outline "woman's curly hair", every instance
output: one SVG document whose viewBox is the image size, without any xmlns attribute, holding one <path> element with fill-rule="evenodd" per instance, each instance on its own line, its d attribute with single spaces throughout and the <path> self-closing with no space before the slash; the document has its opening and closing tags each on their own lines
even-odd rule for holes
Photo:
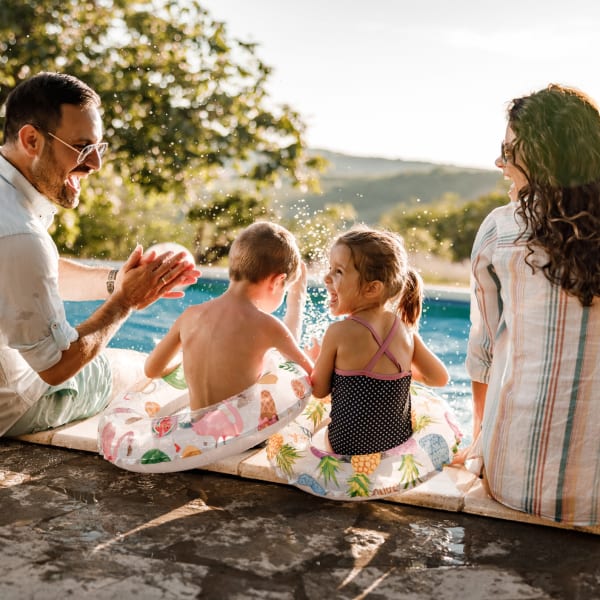
<svg viewBox="0 0 600 600">
<path fill-rule="evenodd" d="M 578 298 L 583 306 L 590 306 L 596 296 L 600 296 L 600 114 L 594 102 L 579 90 L 554 84 L 533 94 L 513 100 L 508 109 L 509 124 L 516 136 L 513 146 L 514 165 L 526 175 L 528 183 L 519 193 L 519 213 L 526 225 L 521 237 L 525 240 L 529 251 L 526 260 L 532 269 L 541 268 L 549 281 L 559 286 L 567 293 Z M 536 249 L 543 250 L 542 264 L 538 263 L 540 254 Z"/>
</svg>

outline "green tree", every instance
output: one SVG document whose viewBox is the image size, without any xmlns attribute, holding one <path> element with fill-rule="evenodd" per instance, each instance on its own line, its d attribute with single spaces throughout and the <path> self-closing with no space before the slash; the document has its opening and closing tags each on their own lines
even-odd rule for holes
<svg viewBox="0 0 600 600">
<path fill-rule="evenodd" d="M 209 204 L 192 208 L 188 214 L 188 219 L 197 224 L 194 254 L 197 262 L 204 264 L 212 264 L 219 263 L 228 253 L 229 249 L 239 230 L 249 225 L 259 218 L 274 218 L 265 197 L 255 193 L 237 192 L 217 195 Z"/>
<path fill-rule="evenodd" d="M 422 208 L 415 208 L 408 210 L 404 207 L 400 207 L 384 215 L 381 220 L 382 225 L 399 232 L 403 235 L 408 249 L 413 252 L 427 251 L 442 257 L 448 257 L 458 262 L 469 258 L 472 246 L 478 229 L 486 215 L 496 207 L 508 203 L 506 193 L 494 192 L 474 200 L 465 202 L 454 196 L 446 196 L 438 202 Z"/>
<path fill-rule="evenodd" d="M 119 219 L 124 195 L 130 200 L 149 194 L 179 203 L 185 213 L 194 204 L 208 182 L 234 171 L 249 186 L 259 190 L 283 180 L 310 188 L 315 186 L 320 159 L 305 156 L 304 125 L 299 114 L 287 106 L 271 107 L 264 87 L 271 70 L 257 55 L 257 46 L 228 38 L 226 24 L 213 20 L 198 0 L 140 0 L 134 3 L 127 0 L 3 0 L 0 5 L 0 103 L 20 81 L 41 70 L 66 71 L 86 81 L 102 98 L 105 135 L 110 144 L 111 171 L 96 175 L 82 193 L 82 203 L 95 219 L 82 227 L 78 217 L 62 217 L 57 229 L 61 234 L 62 250 L 80 251 L 88 243 L 99 254 L 110 250 L 108 239 L 130 234 L 116 223 L 107 228 L 106 216 Z M 140 216 L 146 221 L 157 215 L 143 211 Z M 115 176 L 123 185 L 115 186 Z"/>
<path fill-rule="evenodd" d="M 61 209 L 51 232 L 60 252 L 79 256 L 92 255 L 96 258 L 121 258 L 126 257 L 136 243 L 141 243 L 145 248 L 157 242 L 175 240 L 192 251 L 195 235 L 194 226 L 186 219 L 186 210 L 174 191 L 161 193 L 151 190 L 141 191 L 138 185 L 123 179 L 113 171 L 113 166 L 110 162 L 102 168 L 101 175 L 92 175 L 87 184 L 88 197 L 94 201 L 83 202 L 77 211 Z"/>
</svg>

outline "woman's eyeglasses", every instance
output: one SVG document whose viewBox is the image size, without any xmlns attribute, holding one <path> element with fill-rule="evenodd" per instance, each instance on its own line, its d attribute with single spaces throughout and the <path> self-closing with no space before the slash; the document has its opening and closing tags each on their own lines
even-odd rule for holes
<svg viewBox="0 0 600 600">
<path fill-rule="evenodd" d="M 502 140 L 501 147 L 501 159 L 503 163 L 514 162 L 514 148 L 513 144 L 503 141 Z"/>
<path fill-rule="evenodd" d="M 57 140 L 74 151 L 78 153 L 77 160 L 77 165 L 83 164 L 92 152 L 96 151 L 101 158 L 104 155 L 108 147 L 108 142 L 102 142 L 94 144 L 87 145 L 82 148 L 77 148 L 69 144 L 57 136 L 50 132 L 47 132 L 48 135 Z"/>
</svg>

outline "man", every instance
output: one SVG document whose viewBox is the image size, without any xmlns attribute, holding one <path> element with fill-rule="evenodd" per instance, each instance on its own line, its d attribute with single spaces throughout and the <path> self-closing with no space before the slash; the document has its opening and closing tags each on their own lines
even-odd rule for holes
<svg viewBox="0 0 600 600">
<path fill-rule="evenodd" d="M 117 394 L 143 381 L 144 355 L 133 351 L 104 349 L 133 309 L 142 309 L 161 297 L 180 297 L 183 293 L 171 291 L 174 287 L 195 282 L 199 274 L 181 253 L 147 254 L 138 245 L 120 270 L 89 266 L 59 258 L 56 247 L 47 231 L 58 206 L 71 209 L 78 206 L 81 180 L 100 168 L 108 144 L 102 141 L 103 130 L 99 110 L 99 96 L 80 80 L 66 74 L 40 73 L 17 86 L 7 98 L 4 128 L 4 145 L 0 147 L 0 383 L 0 435 L 18 435 L 57 426 L 98 413 Z M 73 328 L 66 320 L 63 300 L 94 300 L 106 300 L 87 320 Z"/>
</svg>

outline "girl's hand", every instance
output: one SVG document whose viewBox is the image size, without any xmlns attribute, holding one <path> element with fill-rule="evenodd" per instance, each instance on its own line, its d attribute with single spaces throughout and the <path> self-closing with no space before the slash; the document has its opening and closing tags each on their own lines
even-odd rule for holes
<svg viewBox="0 0 600 600">
<path fill-rule="evenodd" d="M 321 347 L 320 343 L 315 337 L 311 338 L 311 342 L 310 346 L 305 346 L 304 350 L 309 357 L 314 361 L 315 363 L 320 353 Z"/>
</svg>

